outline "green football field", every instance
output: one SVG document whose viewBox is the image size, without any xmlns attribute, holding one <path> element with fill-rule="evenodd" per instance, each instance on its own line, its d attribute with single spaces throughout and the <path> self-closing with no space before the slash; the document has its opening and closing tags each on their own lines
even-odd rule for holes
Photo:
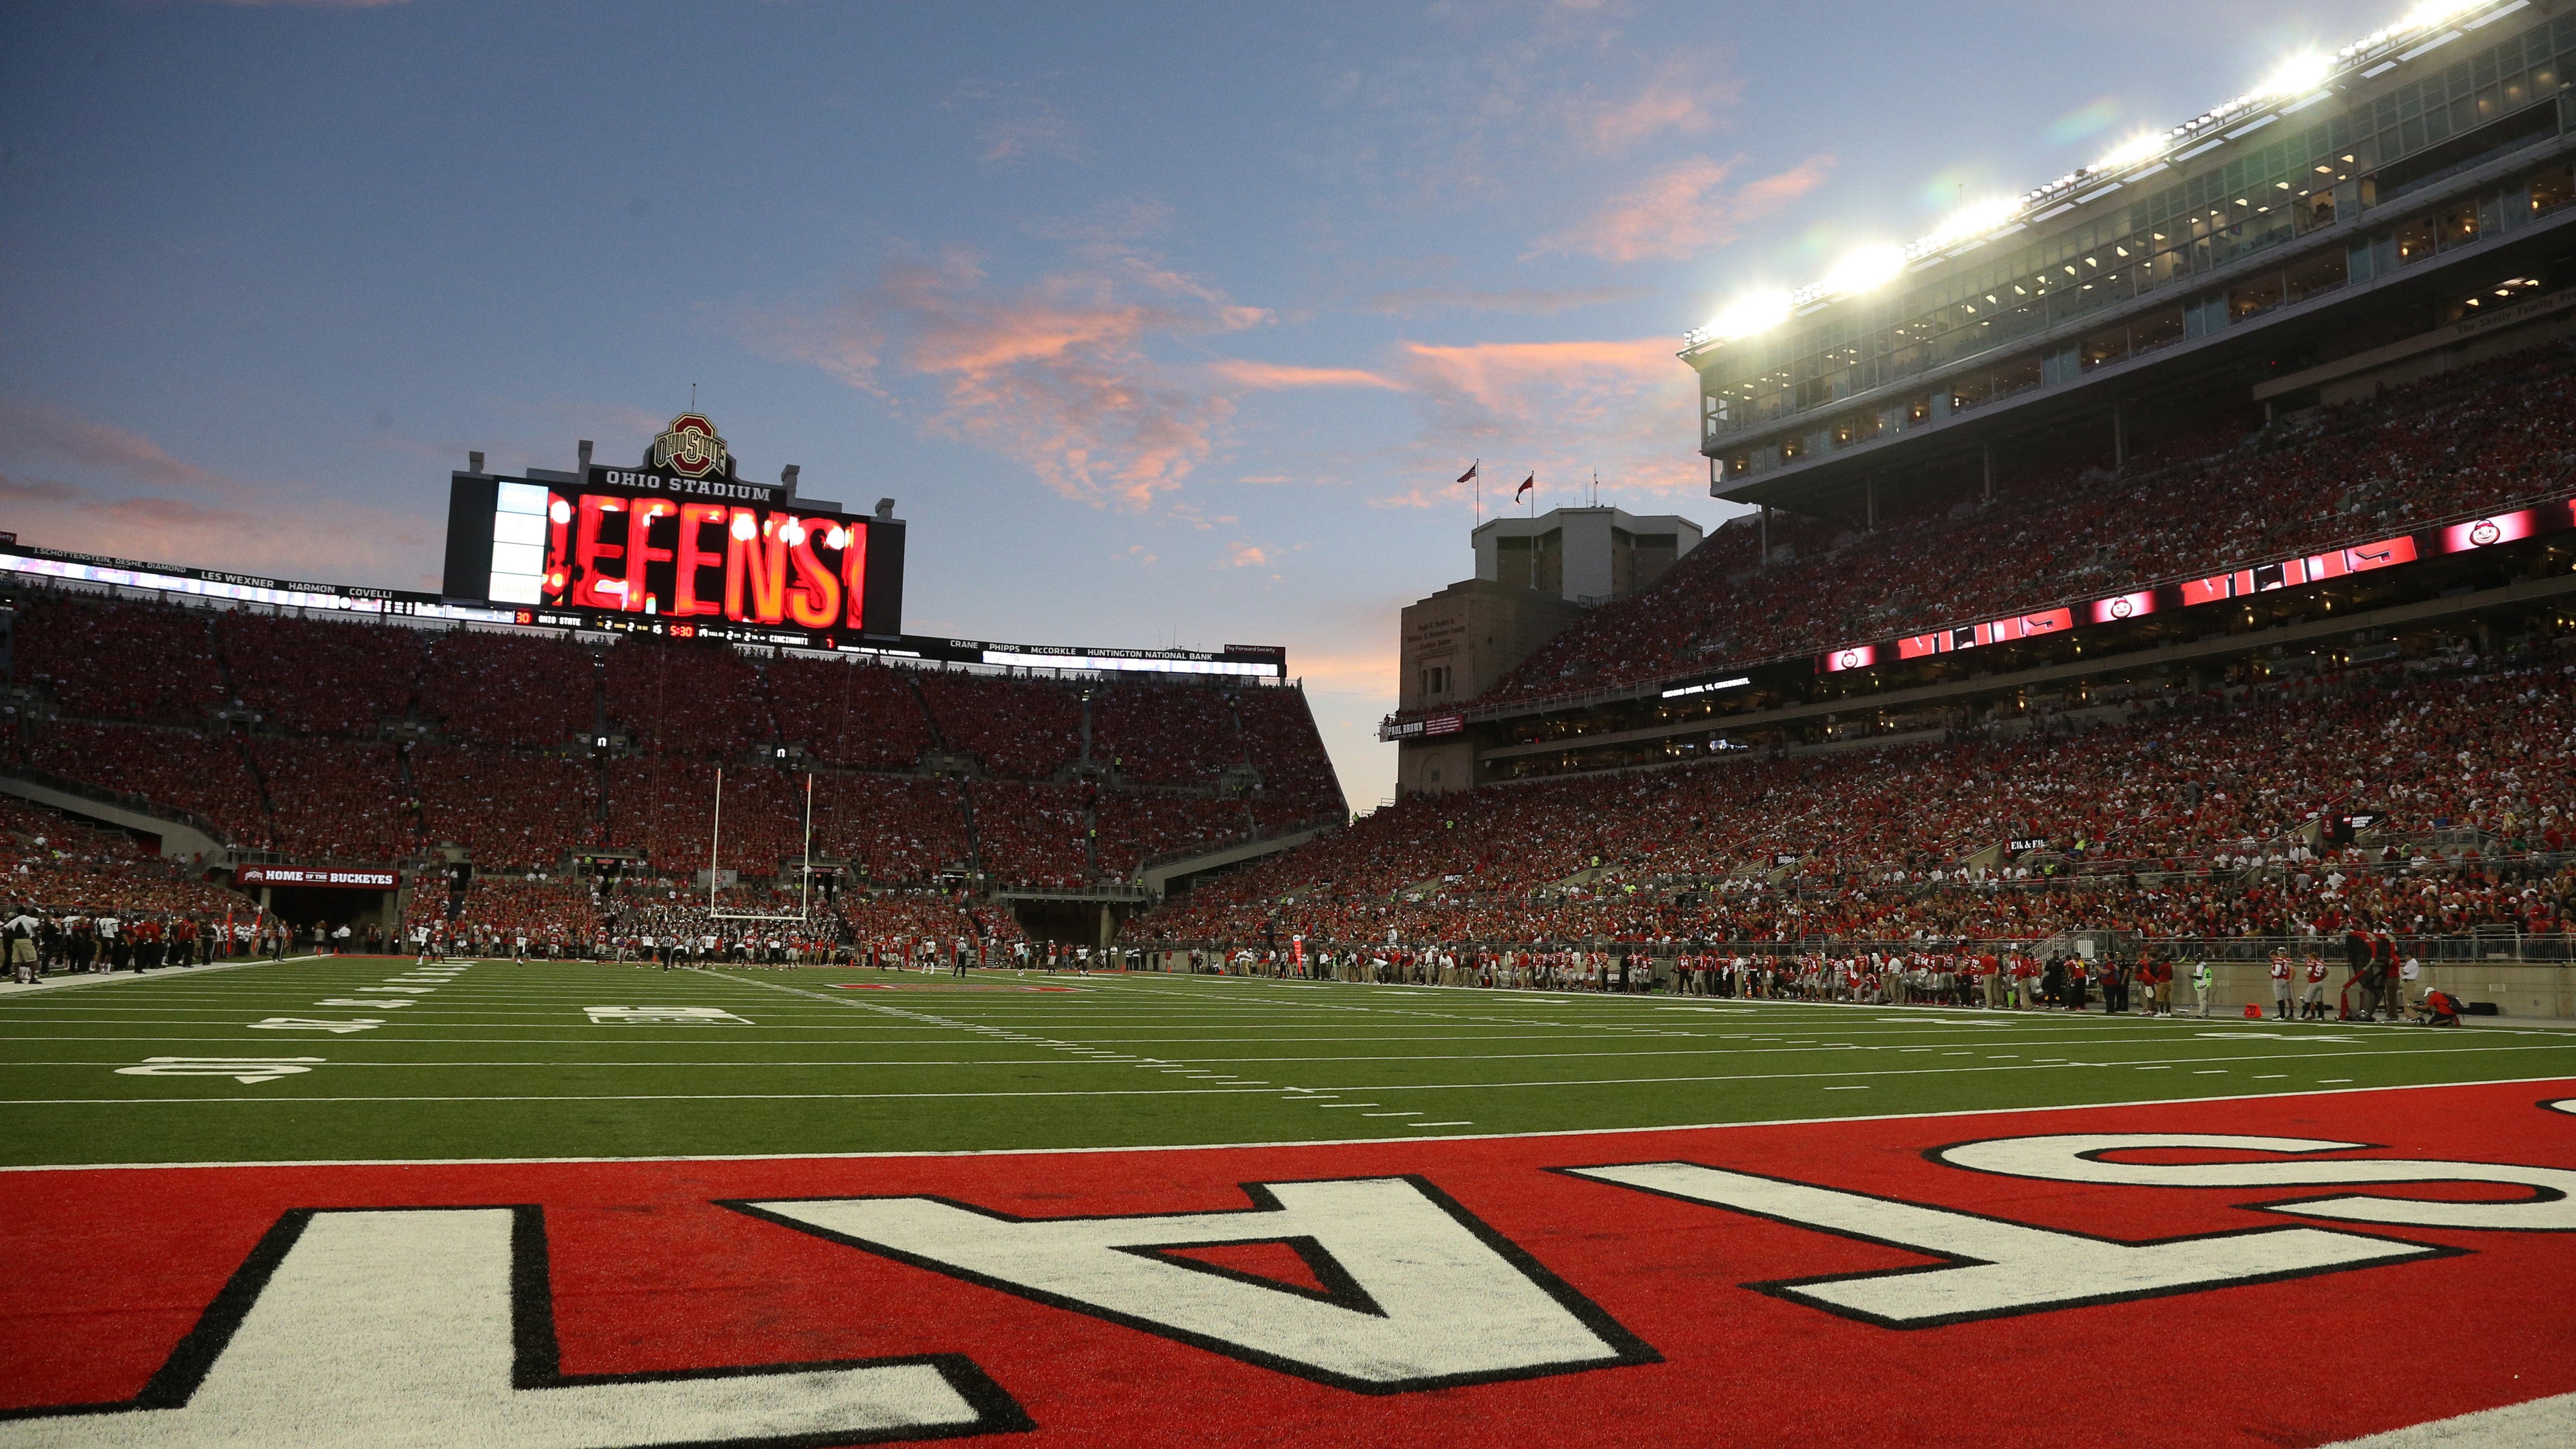
<svg viewBox="0 0 2576 1449">
<path fill-rule="evenodd" d="M 9 1165 L 793 1154 L 1332 1141 L 1868 1116 L 2576 1076 L 2576 1031 L 2489 1025 L 2455 1031 L 2222 1019 L 2162 1019 L 1371 986 L 1180 976 L 928 976 L 857 969 L 659 971 L 619 965 L 486 962 L 422 968 L 391 958 L 333 958 L 201 971 L 0 999 L 1 1162 Z"/>
</svg>

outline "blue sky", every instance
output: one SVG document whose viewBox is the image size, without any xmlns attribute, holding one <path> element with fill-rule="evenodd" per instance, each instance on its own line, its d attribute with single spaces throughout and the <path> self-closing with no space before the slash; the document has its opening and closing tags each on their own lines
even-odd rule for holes
<svg viewBox="0 0 2576 1449">
<path fill-rule="evenodd" d="M 1287 645 L 1358 808 L 1392 792 L 1393 758 L 1371 727 L 1394 702 L 1397 609 L 1470 572 L 1471 499 L 1450 481 L 1477 456 L 1492 481 L 1539 473 L 1544 507 L 1600 474 L 1602 501 L 1714 523 L 1677 338 L 1740 289 L 1810 282 L 1845 249 L 1920 235 L 1958 200 L 2021 190 L 2247 89 L 2302 44 L 2341 45 L 2403 7 L 2179 0 L 2157 7 L 1530 0 L 1490 4 L 483 3 L 479 0 L 282 4 L 101 0 L 0 7 L 0 526 L 47 545 L 381 585 L 435 588 L 447 472 L 478 448 L 498 467 L 569 466 L 578 437 L 623 460 L 696 394 L 753 475 L 800 463 L 805 491 L 860 507 L 890 494 L 911 524 L 907 628 L 1024 643 Z"/>
</svg>

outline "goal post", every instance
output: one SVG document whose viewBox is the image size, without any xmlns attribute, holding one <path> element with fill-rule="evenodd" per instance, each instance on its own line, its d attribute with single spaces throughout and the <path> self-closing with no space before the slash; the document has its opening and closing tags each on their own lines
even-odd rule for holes
<svg viewBox="0 0 2576 1449">
<path fill-rule="evenodd" d="M 710 840 L 708 917 L 713 920 L 794 922 L 809 925 L 811 921 L 813 804 L 814 774 L 809 768 L 805 780 L 803 862 L 800 868 L 799 910 L 793 913 L 730 912 L 719 909 L 718 897 L 721 887 L 720 854 L 723 770 L 720 765 L 716 770 L 714 802 Z"/>
</svg>

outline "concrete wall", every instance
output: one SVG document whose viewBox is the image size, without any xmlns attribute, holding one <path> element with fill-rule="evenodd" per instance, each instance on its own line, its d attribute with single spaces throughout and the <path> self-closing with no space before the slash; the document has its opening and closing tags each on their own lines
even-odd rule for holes
<svg viewBox="0 0 2576 1449">
<path fill-rule="evenodd" d="M 2453 965 L 2427 965 L 2412 992 L 2440 988 L 2468 1001 L 2495 1001 L 2502 1018 L 2576 1019 L 2576 968 L 2552 965 L 2481 963 Z M 2216 965 L 2211 1011 L 2237 1015 L 2250 1003 L 2270 1012 L 2273 1000 L 2267 962 L 2227 962 Z M 2349 972 L 2340 955 L 2327 957 L 2326 999 L 2331 1013 Z M 2176 991 L 2178 1008 L 2191 1004 L 2187 966 L 2177 971 Z M 2293 983 L 2296 992 L 2304 994 L 2304 976 Z"/>
<path fill-rule="evenodd" d="M 1482 694 L 1512 668 L 1583 615 L 1579 605 L 1483 580 L 1466 580 L 1406 607 L 1400 615 L 1399 708 L 1410 710 L 1461 704 Z M 1443 665 L 1449 669 L 1448 688 L 1437 693 L 1425 693 L 1424 669 Z"/>
<path fill-rule="evenodd" d="M 1470 788 L 1474 785 L 1475 745 L 1467 736 L 1452 736 L 1445 739 L 1403 742 L 1399 747 L 1397 787 L 1400 795 L 1449 793 Z"/>
<path fill-rule="evenodd" d="M 1559 535 L 1559 595 L 1566 599 L 1606 599 L 1649 586 L 1671 562 L 1689 554 L 1703 540 L 1700 526 L 1678 515 L 1633 516 L 1608 505 L 1556 508 L 1534 518 L 1497 517 L 1479 526 L 1472 534 L 1477 578 L 1493 583 L 1503 578 L 1498 540 L 1505 537 L 1538 537 L 1554 531 Z M 1640 576 L 1634 567 L 1623 569 L 1614 530 L 1632 536 L 1673 536 L 1671 559 L 1659 559 Z"/>
</svg>

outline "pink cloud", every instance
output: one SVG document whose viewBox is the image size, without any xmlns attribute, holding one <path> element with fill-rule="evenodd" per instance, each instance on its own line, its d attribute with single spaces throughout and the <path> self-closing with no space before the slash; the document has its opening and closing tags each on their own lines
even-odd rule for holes
<svg viewBox="0 0 2576 1449">
<path fill-rule="evenodd" d="M 813 315 L 758 319 L 755 342 L 902 405 L 906 383 L 928 386 L 938 398 L 924 430 L 991 450 L 1027 466 L 1049 489 L 1076 501 L 1143 507 L 1180 486 L 1213 452 L 1235 406 L 1227 395 L 1184 383 L 1152 354 L 1160 341 L 1242 330 L 1271 320 L 1265 309 L 1243 306 L 1134 248 L 1129 238 L 1142 223 L 1121 213 L 1113 225 L 1088 226 L 1075 235 L 1079 264 L 1014 292 L 995 288 L 972 257 L 955 252 L 937 264 L 889 264 L 868 294 Z"/>
<path fill-rule="evenodd" d="M 1411 316 L 1440 311 L 1490 312 L 1548 315 L 1599 304 L 1631 300 L 1644 295 L 1643 289 L 1620 286 L 1596 286 L 1561 289 L 1529 287 L 1488 290 L 1430 287 L 1409 288 L 1376 294 L 1365 302 L 1367 309 L 1389 315 Z"/>
<path fill-rule="evenodd" d="M 1294 366 L 1228 359 L 1210 364 L 1210 372 L 1248 389 L 1269 390 L 1323 387 L 1354 387 L 1403 391 L 1403 382 L 1366 369 Z"/>
<path fill-rule="evenodd" d="M 178 458 L 146 437 L 80 416 L 55 404 L 0 396 L 0 467 L 0 504 L 6 504 L 8 525 L 24 542 L 145 560 L 403 587 L 437 587 L 429 566 L 443 537 L 443 522 L 426 502 L 421 512 L 371 506 L 313 489 L 232 478 Z M 40 459 L 71 466 L 72 480 L 34 474 L 26 465 Z"/>
<path fill-rule="evenodd" d="M 1717 127 L 1722 110 L 1741 102 L 1743 84 L 1700 58 L 1676 58 L 1665 61 L 1637 92 L 1621 100 L 1603 101 L 1588 95 L 1565 103 L 1568 125 L 1595 152 L 1618 155 L 1666 133 L 1697 135 Z"/>
<path fill-rule="evenodd" d="M 1834 164 L 1832 157 L 1814 157 L 1792 169 L 1730 188 L 1725 184 L 1741 159 L 1722 163 L 1699 157 L 1673 166 L 1616 197 L 1588 220 L 1539 240 L 1529 255 L 1579 252 L 1619 264 L 1650 259 L 1683 260 L 1734 240 L 1745 223 L 1772 213 L 1824 182 Z"/>
<path fill-rule="evenodd" d="M 142 483 L 161 485 L 197 485 L 212 481 L 208 471 L 175 459 L 148 438 L 82 418 L 54 404 L 28 399 L 0 397 L 0 458 L 13 460 L 32 456 L 110 471 Z"/>
<path fill-rule="evenodd" d="M 1531 471 L 1539 475 L 1542 490 L 1569 488 L 1598 468 L 1606 490 L 1628 489 L 1666 495 L 1704 489 L 1704 466 L 1693 454 L 1696 378 L 1676 357 L 1672 339 L 1660 337 L 1450 346 L 1404 344 L 1397 372 L 1407 381 L 1424 415 L 1424 429 L 1413 450 L 1424 481 L 1372 501 L 1379 507 L 1433 507 L 1464 502 L 1473 485 L 1455 483 L 1456 459 L 1483 458 L 1486 502 L 1491 506 Z"/>
<path fill-rule="evenodd" d="M 22 542 L 154 562 L 404 588 L 438 588 L 433 564 L 444 532 L 442 522 L 423 515 L 372 507 L 294 490 L 253 490 L 233 503 L 153 494 L 119 498 L 56 480 L 0 476 L 0 497 L 9 507 L 9 523 Z"/>
</svg>

